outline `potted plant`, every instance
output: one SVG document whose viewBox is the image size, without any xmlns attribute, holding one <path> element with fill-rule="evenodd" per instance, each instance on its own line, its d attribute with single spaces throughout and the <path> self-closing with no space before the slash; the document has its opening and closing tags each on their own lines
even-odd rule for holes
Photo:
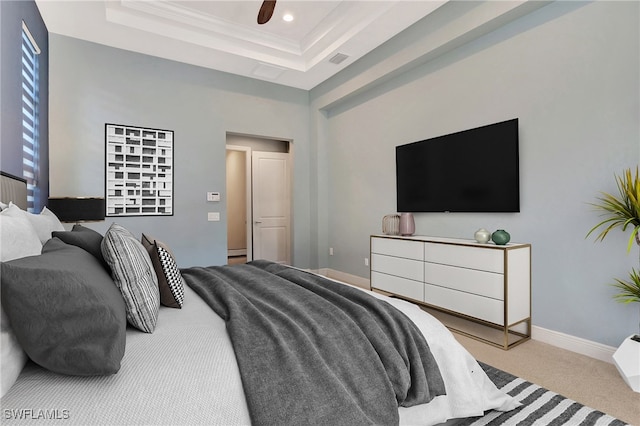
<svg viewBox="0 0 640 426">
<path fill-rule="evenodd" d="M 631 234 L 627 247 L 627 252 L 630 252 L 634 240 L 640 247 L 640 177 L 636 166 L 635 176 L 630 169 L 626 169 L 621 176 L 615 176 L 618 194 L 614 195 L 603 192 L 592 205 L 603 214 L 604 219 L 592 228 L 587 235 L 587 237 L 600 228 L 600 233 L 596 236 L 596 241 L 602 241 L 610 231 L 616 228 L 620 228 L 624 231 L 631 227 Z M 613 356 L 616 366 L 627 383 L 634 391 L 640 392 L 640 366 L 637 360 L 640 356 L 640 333 L 626 339 Z M 613 284 L 620 292 L 614 295 L 614 299 L 622 303 L 640 302 L 640 272 L 633 268 L 629 275 L 629 281 L 616 278 Z"/>
<path fill-rule="evenodd" d="M 606 217 L 591 229 L 587 235 L 587 237 L 599 228 L 604 227 L 596 237 L 596 241 L 602 241 L 611 230 L 619 227 L 624 231 L 631 227 L 631 233 L 626 251 L 630 252 L 634 240 L 640 247 L 640 177 L 638 173 L 638 167 L 636 167 L 635 176 L 630 169 L 626 169 L 621 176 L 615 176 L 619 194 L 613 195 L 602 191 L 596 203 L 590 203 Z M 640 284 L 639 273 L 634 269 L 630 274 L 630 282 L 617 279 L 613 285 L 622 291 L 613 297 L 621 303 L 640 302 Z"/>
</svg>

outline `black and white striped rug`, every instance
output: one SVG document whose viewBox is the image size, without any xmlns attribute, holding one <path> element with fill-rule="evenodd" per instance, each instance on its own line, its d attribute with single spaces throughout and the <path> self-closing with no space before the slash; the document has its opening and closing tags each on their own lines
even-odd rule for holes
<svg viewBox="0 0 640 426">
<path fill-rule="evenodd" d="M 486 364 L 480 363 L 489 377 L 498 387 L 522 402 L 523 406 L 509 412 L 490 411 L 482 417 L 464 420 L 456 425 L 476 426 L 485 425 L 553 426 L 557 425 L 576 426 L 624 426 L 626 423 L 601 412 L 585 406 L 572 400 L 520 378 Z"/>
</svg>

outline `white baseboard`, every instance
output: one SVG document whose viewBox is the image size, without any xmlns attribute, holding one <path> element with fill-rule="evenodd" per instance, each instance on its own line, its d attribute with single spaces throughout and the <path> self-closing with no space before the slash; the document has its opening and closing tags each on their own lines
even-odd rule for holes
<svg viewBox="0 0 640 426">
<path fill-rule="evenodd" d="M 616 348 L 574 336 L 551 330 L 536 326 L 532 326 L 532 339 L 574 352 L 613 364 L 613 355 L 616 350 Z"/>
</svg>

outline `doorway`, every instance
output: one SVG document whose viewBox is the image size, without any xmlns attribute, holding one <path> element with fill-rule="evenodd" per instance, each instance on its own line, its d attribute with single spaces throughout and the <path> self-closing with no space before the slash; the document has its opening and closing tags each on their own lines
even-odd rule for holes
<svg viewBox="0 0 640 426">
<path fill-rule="evenodd" d="M 291 177 L 290 168 L 291 146 L 289 141 L 271 139 L 228 133 L 226 151 L 227 234 L 228 264 L 242 263 L 256 259 L 264 259 L 287 264 L 291 264 Z"/>
</svg>

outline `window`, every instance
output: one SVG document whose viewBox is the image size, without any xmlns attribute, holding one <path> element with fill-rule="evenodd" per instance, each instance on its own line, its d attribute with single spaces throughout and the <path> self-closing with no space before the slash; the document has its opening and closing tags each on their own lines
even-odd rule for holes
<svg viewBox="0 0 640 426">
<path fill-rule="evenodd" d="M 39 190 L 38 186 L 39 168 L 39 119 L 38 115 L 39 107 L 39 62 L 38 57 L 40 50 L 24 22 L 23 21 L 22 42 L 22 99 L 23 155 L 23 176 L 27 181 L 27 198 L 29 211 L 33 211 L 35 207 L 39 205 Z"/>
</svg>

